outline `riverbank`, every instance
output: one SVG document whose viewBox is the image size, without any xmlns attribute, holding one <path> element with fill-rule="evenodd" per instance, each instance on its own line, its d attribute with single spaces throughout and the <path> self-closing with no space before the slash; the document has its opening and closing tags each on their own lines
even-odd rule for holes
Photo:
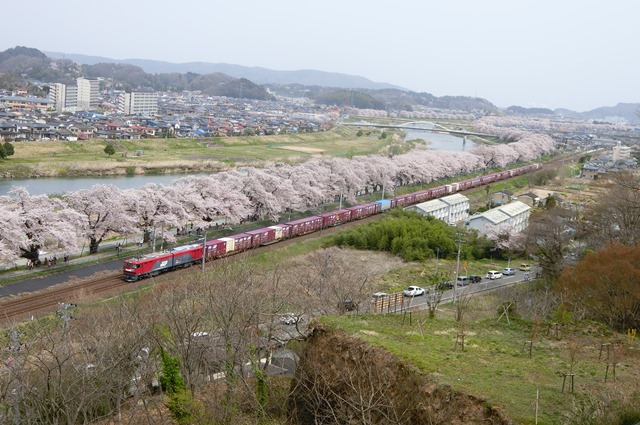
<svg viewBox="0 0 640 425">
<path fill-rule="evenodd" d="M 338 127 L 325 132 L 271 136 L 198 139 L 91 140 L 70 142 L 66 141 L 33 141 L 13 142 L 15 154 L 0 162 L 0 177 L 7 179 L 53 177 L 114 176 L 158 174 L 214 173 L 238 166 L 259 166 L 272 161 L 301 162 L 316 156 L 348 156 L 378 153 L 391 143 L 394 137 L 384 139 L 358 136 L 353 128 Z M 115 154 L 107 155 L 104 150 L 108 143 L 115 148 Z"/>
</svg>

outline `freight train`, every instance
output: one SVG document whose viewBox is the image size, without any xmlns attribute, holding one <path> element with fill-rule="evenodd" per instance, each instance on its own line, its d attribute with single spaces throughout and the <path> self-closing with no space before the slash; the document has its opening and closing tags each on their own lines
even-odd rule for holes
<svg viewBox="0 0 640 425">
<path fill-rule="evenodd" d="M 132 258 L 126 260 L 123 267 L 123 279 L 132 283 L 143 278 L 155 276 L 164 272 L 190 266 L 203 261 L 207 261 L 245 251 L 258 246 L 274 243 L 290 238 L 299 236 L 378 214 L 389 209 L 416 204 L 447 195 L 531 172 L 539 169 L 541 165 L 536 163 L 469 179 L 390 198 L 349 207 L 317 215 L 211 240 L 176 247 L 166 252 L 152 253 Z"/>
</svg>

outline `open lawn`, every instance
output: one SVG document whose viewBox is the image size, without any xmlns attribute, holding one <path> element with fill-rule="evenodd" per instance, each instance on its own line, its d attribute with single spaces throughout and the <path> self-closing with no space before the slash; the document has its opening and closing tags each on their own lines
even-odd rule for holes
<svg viewBox="0 0 640 425">
<path fill-rule="evenodd" d="M 379 152 L 391 142 L 392 138 L 381 140 L 376 137 L 356 136 L 356 128 L 339 127 L 325 132 L 255 137 L 218 138 L 203 140 L 181 139 L 97 140 L 71 142 L 53 141 L 14 142 L 15 154 L 0 163 L 0 177 L 67 176 L 134 174 L 185 171 L 215 171 L 235 165 L 256 165 L 273 161 L 297 162 L 316 156 L 353 156 Z M 107 143 L 114 145 L 116 153 L 110 157 L 103 152 Z"/>
</svg>

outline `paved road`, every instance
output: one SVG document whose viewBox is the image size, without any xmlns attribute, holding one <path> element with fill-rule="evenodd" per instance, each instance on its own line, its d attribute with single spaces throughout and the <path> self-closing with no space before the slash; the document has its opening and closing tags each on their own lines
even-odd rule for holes
<svg viewBox="0 0 640 425">
<path fill-rule="evenodd" d="M 444 291 L 440 302 L 446 302 L 453 301 L 454 296 L 461 296 L 470 294 L 474 294 L 503 287 L 510 286 L 525 281 L 525 273 L 519 270 L 515 275 L 509 276 L 504 276 L 500 279 L 490 280 L 483 277 L 482 282 L 468 285 L 464 287 L 458 286 L 455 289 L 455 294 L 453 289 Z M 404 308 L 410 308 L 421 309 L 426 308 L 426 301 L 424 296 L 413 297 L 415 298 L 405 297 Z M 532 271 L 528 274 L 533 277 L 536 271 Z"/>
<path fill-rule="evenodd" d="M 67 282 L 73 279 L 86 278 L 98 272 L 105 271 L 113 271 L 122 270 L 123 258 L 92 265 L 86 265 L 76 269 L 70 270 L 65 270 L 61 269 L 58 273 L 53 271 L 45 276 L 34 278 L 29 278 L 25 275 L 26 279 L 0 286 L 0 297 L 15 295 L 26 292 L 32 292 L 44 289 L 51 286 Z"/>
</svg>

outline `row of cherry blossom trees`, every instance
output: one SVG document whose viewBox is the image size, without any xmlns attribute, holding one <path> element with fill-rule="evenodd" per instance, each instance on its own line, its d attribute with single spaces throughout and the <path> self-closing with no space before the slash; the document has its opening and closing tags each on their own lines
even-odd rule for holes
<svg viewBox="0 0 640 425">
<path fill-rule="evenodd" d="M 201 224 L 214 222 L 237 223 L 244 220 L 268 218 L 276 221 L 287 212 L 309 210 L 339 199 L 354 203 L 357 195 L 382 186 L 389 197 L 397 186 L 421 184 L 477 170 L 503 166 L 518 161 L 529 161 L 552 150 L 553 144 L 549 136 L 523 135 L 517 142 L 506 145 L 481 146 L 469 153 L 432 151 L 420 146 L 409 153 L 390 157 L 377 155 L 357 156 L 350 160 L 343 158 L 318 158 L 296 165 L 279 163 L 260 168 L 243 167 L 203 177 L 188 177 L 180 179 L 167 186 L 148 184 L 139 189 L 120 190 L 110 185 L 97 185 L 89 189 L 68 193 L 60 197 L 33 196 L 24 188 L 14 188 L 9 195 L 0 197 L 0 214 L 5 219 L 0 231 L 0 260 L 12 261 L 19 257 L 37 260 L 40 251 L 73 252 L 81 242 L 88 243 L 90 253 L 96 253 L 102 240 L 111 235 L 144 235 L 147 240 L 154 230 L 181 226 L 188 222 Z M 164 239 L 173 242 L 168 232 Z"/>
</svg>

